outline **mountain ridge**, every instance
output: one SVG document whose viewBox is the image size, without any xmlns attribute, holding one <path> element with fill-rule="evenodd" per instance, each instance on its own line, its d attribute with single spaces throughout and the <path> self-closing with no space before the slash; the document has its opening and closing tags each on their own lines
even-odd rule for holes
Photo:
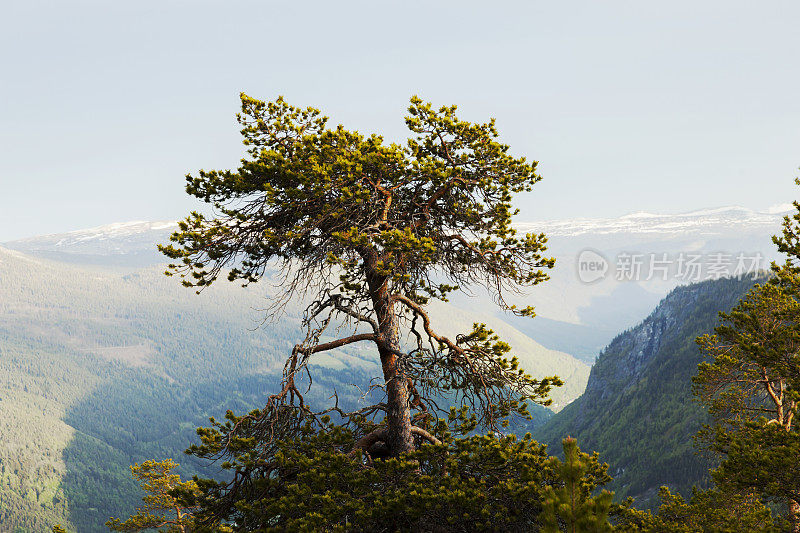
<svg viewBox="0 0 800 533">
<path fill-rule="evenodd" d="M 661 234 L 677 234 L 696 233 L 707 231 L 715 226 L 733 225 L 740 226 L 771 226 L 781 221 L 785 215 L 794 209 L 790 203 L 762 211 L 758 211 L 740 206 L 727 206 L 689 211 L 684 213 L 666 214 L 635 212 L 613 218 L 582 218 L 525 222 L 516 223 L 516 227 L 529 231 L 543 232 L 548 235 L 559 236 L 575 236 L 591 233 L 603 234 L 624 233 Z"/>
<path fill-rule="evenodd" d="M 563 219 L 552 219 L 514 222 L 514 227 L 523 231 L 534 231 L 556 236 L 575 236 L 590 233 L 606 234 L 611 233 L 672 233 L 701 230 L 710 226 L 734 223 L 738 225 L 774 225 L 795 208 L 790 204 L 783 204 L 760 211 L 740 206 L 723 206 L 670 214 L 643 212 L 632 212 L 616 217 L 583 217 Z M 167 236 L 177 229 L 178 220 L 135 221 L 117 222 L 64 232 L 37 235 L 5 242 L 0 244 L 13 249 L 38 250 L 60 248 L 64 249 L 92 241 L 100 242 L 150 233 Z M 111 248 L 119 253 L 124 253 L 124 248 Z"/>
</svg>

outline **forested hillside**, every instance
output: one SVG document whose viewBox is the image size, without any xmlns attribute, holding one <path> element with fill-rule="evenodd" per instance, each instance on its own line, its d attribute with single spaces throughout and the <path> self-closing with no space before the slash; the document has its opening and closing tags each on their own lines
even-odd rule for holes
<svg viewBox="0 0 800 533">
<path fill-rule="evenodd" d="M 690 382 L 702 357 L 694 339 L 699 335 L 713 331 L 719 311 L 728 311 L 753 285 L 753 279 L 719 279 L 681 287 L 672 291 L 641 324 L 617 336 L 600 355 L 592 369 L 585 393 L 535 432 L 538 439 L 556 450 L 562 438 L 568 435 L 575 437 L 584 449 L 597 451 L 610 466 L 609 473 L 615 478 L 610 487 L 619 497 L 634 496 L 638 506 L 652 505 L 658 488 L 665 484 L 685 494 L 695 484 L 701 484 L 707 479 L 710 459 L 696 454 L 692 438 L 706 418 L 705 410 L 693 400 Z"/>
<path fill-rule="evenodd" d="M 133 508 L 140 496 L 127 466 L 147 459 L 172 457 L 182 465 L 180 474 L 188 476 L 199 468 L 181 453 L 194 439 L 195 428 L 230 409 L 240 413 L 259 406 L 275 387 L 284 358 L 299 339 L 298 305 L 291 305 L 283 319 L 261 325 L 270 286 L 268 282 L 244 289 L 234 284 L 220 283 L 198 295 L 163 275 L 163 268 L 154 267 L 132 273 L 56 263 L 0 248 L 0 503 L 0 522 L 11 531 L 48 531 L 56 521 L 76 531 L 103 531 L 105 520 Z M 360 393 L 352 384 L 364 385 L 377 371 L 377 360 L 369 350 L 353 347 L 318 358 L 314 373 L 317 393 L 308 399 L 321 402 L 336 390 L 345 403 L 356 404 Z M 569 383 L 555 395 L 561 405 L 580 394 L 588 376 L 588 366 L 563 353 L 547 350 L 506 324 L 499 324 L 497 330 L 517 349 L 524 366 L 536 375 L 558 373 Z M 484 317 L 442 306 L 433 311 L 439 320 L 447 316 L 449 330 L 465 329 Z M 542 408 L 533 411 L 540 423 L 549 413 Z"/>
</svg>

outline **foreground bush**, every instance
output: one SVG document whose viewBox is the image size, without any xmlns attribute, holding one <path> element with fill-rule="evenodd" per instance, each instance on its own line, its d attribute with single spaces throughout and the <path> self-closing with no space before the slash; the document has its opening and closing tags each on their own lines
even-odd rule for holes
<svg viewBox="0 0 800 533">
<path fill-rule="evenodd" d="M 416 451 L 397 457 L 380 458 L 373 449 L 372 459 L 360 450 L 356 433 L 344 427 L 329 425 L 321 431 L 307 430 L 303 438 L 281 443 L 270 451 L 260 450 L 255 439 L 241 439 L 225 446 L 238 452 L 220 465 L 231 473 L 227 481 L 196 479 L 199 493 L 190 490 L 178 495 L 185 507 L 199 508 L 194 517 L 198 531 L 309 531 L 558 531 L 562 528 L 578 531 L 610 531 L 611 492 L 592 497 L 594 490 L 608 482 L 607 465 L 599 463 L 598 456 L 581 453 L 574 439 L 564 439 L 565 461 L 547 455 L 546 447 L 526 437 L 482 435 L 457 439 L 445 432 L 438 443 L 421 445 Z M 244 421 L 230 414 L 227 422 L 200 432 L 204 443 L 189 450 L 199 456 L 211 456 L 230 430 Z"/>
</svg>

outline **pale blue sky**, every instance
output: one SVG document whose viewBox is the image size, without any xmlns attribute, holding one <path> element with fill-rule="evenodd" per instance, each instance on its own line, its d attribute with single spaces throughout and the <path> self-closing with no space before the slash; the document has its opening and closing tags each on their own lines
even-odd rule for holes
<svg viewBox="0 0 800 533">
<path fill-rule="evenodd" d="M 589 216 L 614 216 L 633 211 L 677 212 L 704 207 L 735 204 L 760 209 L 796 198 L 793 180 L 800 162 L 800 5 L 799 1 L 641 1 L 396 2 L 84 1 L 0 1 L 0 241 L 120 221 L 179 218 L 194 206 L 183 193 L 183 175 L 196 169 L 234 167 L 242 153 L 235 117 L 239 90 L 266 100 L 282 94 L 293 104 L 318 106 L 336 122 L 365 132 L 378 131 L 393 140 L 404 137 L 403 115 L 409 97 L 415 93 L 437 104 L 459 104 L 463 117 L 479 121 L 495 115 L 503 137 L 515 153 L 539 160 L 544 181 L 519 202 L 525 220 Z"/>
</svg>

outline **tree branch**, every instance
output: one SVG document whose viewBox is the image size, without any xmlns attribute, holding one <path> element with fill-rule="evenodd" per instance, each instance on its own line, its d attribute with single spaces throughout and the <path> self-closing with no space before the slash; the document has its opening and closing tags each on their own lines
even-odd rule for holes
<svg viewBox="0 0 800 533">
<path fill-rule="evenodd" d="M 303 347 L 300 345 L 296 345 L 295 348 L 296 353 L 301 353 L 305 355 L 310 355 L 316 353 L 333 349 L 353 343 L 367 340 L 371 341 L 378 342 L 378 337 L 373 333 L 365 333 L 363 334 L 358 334 L 309 347 Z"/>
</svg>

